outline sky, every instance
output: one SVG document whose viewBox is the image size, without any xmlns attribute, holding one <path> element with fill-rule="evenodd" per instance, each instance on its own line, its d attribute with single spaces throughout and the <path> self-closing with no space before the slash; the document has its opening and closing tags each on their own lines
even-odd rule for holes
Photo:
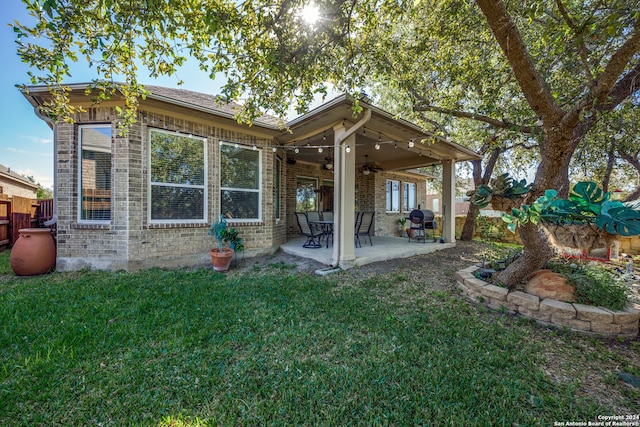
<svg viewBox="0 0 640 427">
<path fill-rule="evenodd" d="M 0 7 L 0 57 L 2 61 L 0 68 L 0 140 L 0 164 L 26 176 L 31 176 L 45 188 L 53 188 L 53 132 L 46 123 L 37 117 L 32 107 L 16 86 L 16 84 L 29 84 L 28 75 L 29 67 L 21 61 L 17 54 L 13 29 L 8 24 L 15 20 L 28 25 L 32 20 L 21 0 L 2 0 Z M 222 79 L 211 80 L 206 74 L 199 71 L 197 65 L 188 61 L 179 71 L 177 76 L 153 79 L 142 74 L 138 76 L 140 82 L 168 87 L 176 87 L 211 94 L 218 94 L 222 83 Z M 82 83 L 89 82 L 98 76 L 85 64 L 80 63 L 72 67 L 72 76 L 67 83 Z M 176 85 L 181 78 L 185 83 L 180 86 Z"/>
</svg>

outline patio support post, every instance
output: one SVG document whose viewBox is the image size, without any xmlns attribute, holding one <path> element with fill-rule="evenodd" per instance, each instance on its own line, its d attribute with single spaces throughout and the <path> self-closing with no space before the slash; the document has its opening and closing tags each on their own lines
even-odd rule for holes
<svg viewBox="0 0 640 427">
<path fill-rule="evenodd" d="M 335 140 L 334 147 L 334 232 L 333 265 L 345 269 L 352 268 L 355 264 L 354 224 L 355 218 L 354 212 L 355 200 L 355 135 L 352 131 L 348 136 L 346 128 L 342 125 L 336 125 L 334 129 Z M 351 152 L 345 152 L 348 145 Z"/>
<path fill-rule="evenodd" d="M 443 221 L 442 228 L 442 236 L 445 243 L 455 243 L 455 160 L 443 160 L 443 189 L 442 193 L 443 203 L 443 210 L 442 217 Z"/>
</svg>

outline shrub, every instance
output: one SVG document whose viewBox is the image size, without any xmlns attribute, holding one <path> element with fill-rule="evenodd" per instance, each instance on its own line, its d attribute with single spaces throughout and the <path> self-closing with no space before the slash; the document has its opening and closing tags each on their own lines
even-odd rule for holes
<svg viewBox="0 0 640 427">
<path fill-rule="evenodd" d="M 629 290 L 620 278 L 600 266 L 582 265 L 574 269 L 572 269 L 565 264 L 563 268 L 559 272 L 565 274 L 572 285 L 576 286 L 576 290 L 578 302 L 584 304 L 600 306 L 615 310 L 619 310 L 623 309 L 629 296 Z"/>
</svg>

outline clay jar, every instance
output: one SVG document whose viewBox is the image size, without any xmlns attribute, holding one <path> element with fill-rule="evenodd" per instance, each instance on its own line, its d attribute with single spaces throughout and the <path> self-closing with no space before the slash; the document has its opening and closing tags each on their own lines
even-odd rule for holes
<svg viewBox="0 0 640 427">
<path fill-rule="evenodd" d="M 56 249 L 51 230 L 47 228 L 26 228 L 19 230 L 19 237 L 13 246 L 10 256 L 10 264 L 16 275 L 23 276 L 29 276 L 43 274 L 50 272 L 55 267 L 56 261 Z"/>
</svg>

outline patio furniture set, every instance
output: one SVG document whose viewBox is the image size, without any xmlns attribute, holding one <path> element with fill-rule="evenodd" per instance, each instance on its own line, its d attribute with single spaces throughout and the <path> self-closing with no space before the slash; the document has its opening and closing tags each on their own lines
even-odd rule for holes
<svg viewBox="0 0 640 427">
<path fill-rule="evenodd" d="M 308 211 L 306 212 L 295 212 L 296 218 L 301 234 L 308 238 L 303 245 L 304 248 L 321 248 L 324 240 L 327 249 L 329 246 L 329 241 L 333 242 L 333 225 L 334 227 L 333 212 L 328 211 L 320 213 L 316 211 Z M 356 247 L 361 247 L 360 236 L 367 236 L 372 247 L 371 233 L 373 224 L 374 212 L 364 211 L 366 212 L 355 212 L 354 236 Z"/>
</svg>

